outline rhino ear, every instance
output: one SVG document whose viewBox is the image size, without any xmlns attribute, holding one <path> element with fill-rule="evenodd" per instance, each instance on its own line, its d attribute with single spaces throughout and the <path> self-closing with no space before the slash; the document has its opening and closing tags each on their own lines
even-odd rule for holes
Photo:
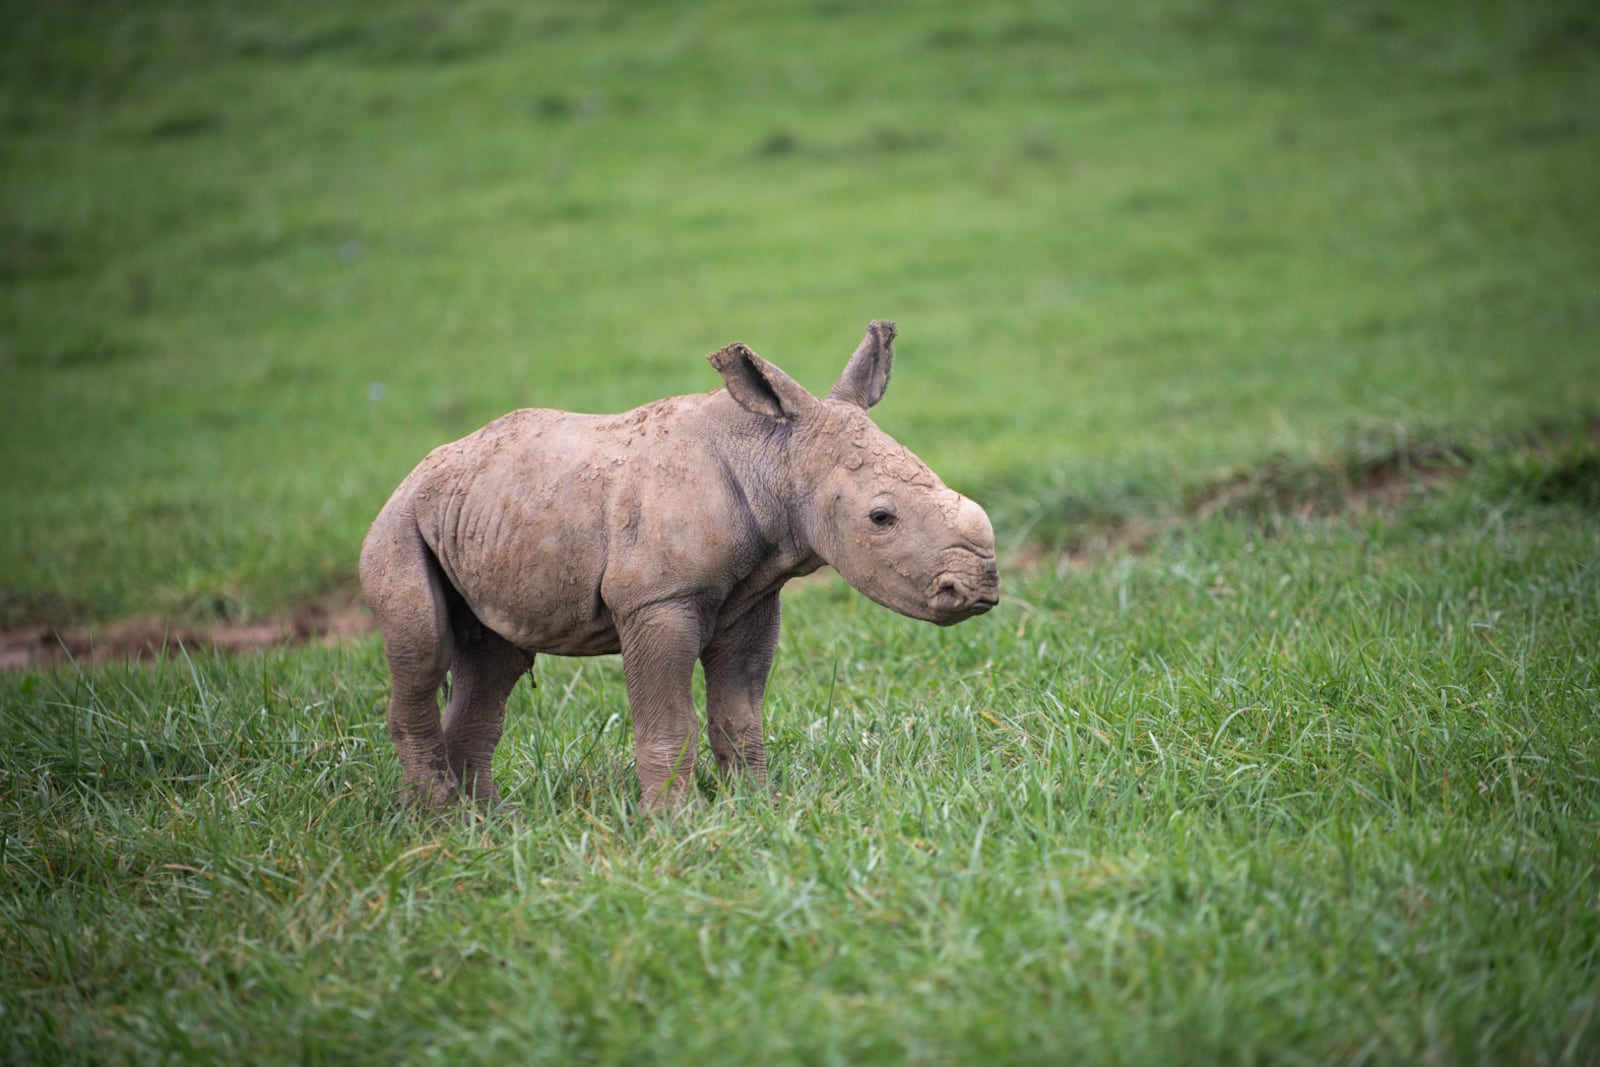
<svg viewBox="0 0 1600 1067">
<path fill-rule="evenodd" d="M 878 403 L 886 392 L 893 358 L 892 342 L 898 333 L 893 322 L 875 321 L 869 324 L 865 338 L 847 363 L 839 379 L 828 395 L 830 399 L 845 401 L 866 409 Z"/>
<path fill-rule="evenodd" d="M 722 376 L 730 394 L 742 406 L 754 414 L 792 421 L 802 417 L 818 403 L 817 399 L 777 367 L 763 359 L 742 343 L 735 343 L 709 354 L 707 358 Z"/>
</svg>

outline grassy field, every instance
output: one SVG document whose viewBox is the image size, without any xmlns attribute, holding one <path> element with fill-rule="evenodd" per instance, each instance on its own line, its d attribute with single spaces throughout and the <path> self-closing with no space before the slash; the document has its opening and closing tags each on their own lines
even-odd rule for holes
<svg viewBox="0 0 1600 1067">
<path fill-rule="evenodd" d="M 1600 614 L 1593 512 L 1539 501 L 1501 483 L 1419 502 L 1393 521 L 1310 521 L 1272 537 L 1234 518 L 1197 523 L 1141 558 L 1013 582 L 1009 607 L 986 623 L 942 631 L 887 615 L 841 585 L 797 591 L 768 704 L 777 803 L 703 781 L 715 804 L 667 826 L 639 819 L 616 661 L 551 660 L 515 695 L 498 777 L 524 818 L 477 829 L 419 826 L 388 807 L 399 776 L 380 721 L 386 681 L 376 644 L 237 659 L 175 655 L 154 666 L 3 677 L 4 826 L 2 1054 L 9 1060 L 747 1062 L 1296 1062 L 1591 1063 L 1600 1052 L 1599 781 Z"/>
<path fill-rule="evenodd" d="M 1005 552 L 1005 603 L 986 618 L 943 631 L 888 615 L 836 582 L 793 590 L 767 711 L 777 803 L 705 778 L 710 807 L 669 824 L 638 818 L 619 663 L 541 659 L 537 687 L 517 690 L 496 774 L 522 819 L 475 827 L 423 825 L 390 809 L 398 774 L 381 722 L 386 680 L 377 639 L 235 657 L 177 650 L 154 662 L 0 674 L 0 1061 L 1092 1062 L 1600 1063 L 1600 522 L 1600 116 L 1600 20 L 1585 3 L 1084 3 L 1052 5 L 392 4 L 69 3 L 0 9 L 0 624 L 257 619 L 351 596 L 360 535 L 393 486 L 426 450 L 520 404 L 609 411 L 717 384 L 701 354 L 738 338 L 823 390 L 871 317 L 899 320 L 899 363 L 878 420 L 993 514 Z"/>
<path fill-rule="evenodd" d="M 1317 457 L 1397 427 L 1468 435 L 1593 416 L 1600 407 L 1600 220 L 1594 211 L 1600 35 L 1587 4 L 1356 5 L 1188 3 L 1135 5 L 828 7 L 753 14 L 736 5 L 341 5 L 10 5 L 3 61 L 0 447 L 9 491 L 0 505 L 0 620 L 69 622 L 142 612 L 252 618 L 350 581 L 359 536 L 391 488 L 426 450 L 518 405 L 611 411 L 717 384 L 701 354 L 742 339 L 820 390 L 874 316 L 899 320 L 901 364 L 880 421 L 1017 531 L 1076 509 L 1160 502 L 1176 487 L 1273 453 Z"/>
</svg>

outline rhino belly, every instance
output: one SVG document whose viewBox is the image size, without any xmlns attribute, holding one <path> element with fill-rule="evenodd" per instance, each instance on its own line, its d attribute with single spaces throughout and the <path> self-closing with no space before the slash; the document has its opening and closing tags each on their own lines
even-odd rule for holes
<svg viewBox="0 0 1600 1067">
<path fill-rule="evenodd" d="M 543 523 L 534 529 L 501 526 L 499 535 L 468 539 L 440 562 L 480 622 L 521 649 L 531 652 L 579 656 L 617 653 L 620 644 L 611 614 L 599 596 L 600 554 L 588 530 L 563 523 Z"/>
<path fill-rule="evenodd" d="M 566 497 L 558 480 L 542 491 L 525 483 L 505 486 L 481 467 L 446 491 L 432 494 L 419 501 L 417 524 L 448 580 L 482 624 L 525 651 L 564 655 L 596 655 L 618 652 L 619 642 L 611 614 L 598 595 L 604 557 L 604 537 L 597 510 Z"/>
</svg>

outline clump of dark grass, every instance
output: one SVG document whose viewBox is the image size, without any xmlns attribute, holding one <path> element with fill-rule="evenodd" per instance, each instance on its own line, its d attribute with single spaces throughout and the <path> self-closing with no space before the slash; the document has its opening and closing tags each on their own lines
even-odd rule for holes
<svg viewBox="0 0 1600 1067">
<path fill-rule="evenodd" d="M 1108 476 L 1079 489 L 1039 493 L 1020 506 L 1020 494 L 1000 489 L 1001 507 L 1021 532 L 1011 551 L 1018 562 L 1031 562 L 1044 554 L 1069 563 L 1145 550 L 1154 539 L 1189 521 L 1219 516 L 1245 521 L 1270 536 L 1310 519 L 1353 520 L 1394 513 L 1414 506 L 1460 482 L 1471 482 L 1476 493 L 1541 504 L 1563 503 L 1593 509 L 1600 498 L 1593 428 L 1591 422 L 1455 435 L 1427 426 L 1390 425 L 1347 432 L 1336 449 L 1319 456 L 1273 455 L 1185 487 L 1155 474 Z"/>
</svg>

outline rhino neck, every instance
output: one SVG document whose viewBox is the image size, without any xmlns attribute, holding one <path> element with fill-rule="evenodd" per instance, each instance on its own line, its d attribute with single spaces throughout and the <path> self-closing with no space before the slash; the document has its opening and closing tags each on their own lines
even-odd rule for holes
<svg viewBox="0 0 1600 1067">
<path fill-rule="evenodd" d="M 811 538 L 815 508 L 803 471 L 797 471 L 794 461 L 796 441 L 793 427 L 770 420 L 736 417 L 722 423 L 726 431 L 717 436 L 716 448 L 725 480 L 738 502 L 739 520 L 748 533 L 747 573 L 741 576 L 740 587 L 753 599 L 776 591 L 787 579 L 811 573 L 826 563 L 816 550 Z"/>
<path fill-rule="evenodd" d="M 788 481 L 785 497 L 795 538 L 811 561 L 804 574 L 824 565 L 833 566 L 840 547 L 830 516 L 834 491 L 831 485 L 840 465 L 858 469 L 862 462 L 848 448 L 841 448 L 841 442 L 854 441 L 852 423 L 834 411 L 810 426 L 795 429 L 784 450 L 785 470 Z"/>
</svg>

